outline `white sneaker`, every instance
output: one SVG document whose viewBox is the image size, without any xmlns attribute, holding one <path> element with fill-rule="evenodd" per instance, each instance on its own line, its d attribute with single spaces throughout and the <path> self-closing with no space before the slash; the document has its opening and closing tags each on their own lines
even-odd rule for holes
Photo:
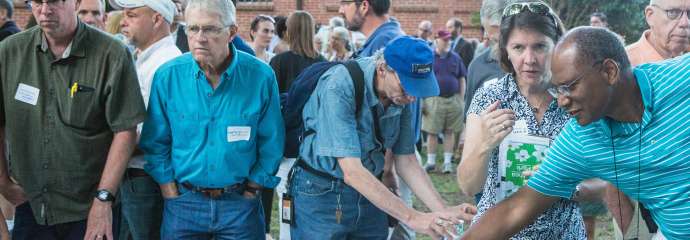
<svg viewBox="0 0 690 240">
<path fill-rule="evenodd" d="M 431 172 L 435 170 L 435 164 L 433 163 L 426 163 L 424 167 L 427 172 Z"/>
<path fill-rule="evenodd" d="M 444 163 L 443 166 L 443 173 L 447 174 L 452 173 L 453 169 L 452 171 L 452 163 Z"/>
</svg>

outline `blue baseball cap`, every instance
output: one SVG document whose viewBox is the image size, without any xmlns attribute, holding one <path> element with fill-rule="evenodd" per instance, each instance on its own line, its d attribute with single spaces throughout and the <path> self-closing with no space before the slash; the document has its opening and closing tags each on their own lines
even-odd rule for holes
<svg viewBox="0 0 690 240">
<path fill-rule="evenodd" d="M 386 63 L 396 72 L 400 79 L 402 86 L 406 93 L 418 98 L 422 98 L 434 96 L 438 96 L 440 93 L 439 87 L 433 71 L 434 53 L 427 42 L 420 39 L 407 36 L 401 36 L 391 41 L 385 48 L 383 53 Z"/>
</svg>

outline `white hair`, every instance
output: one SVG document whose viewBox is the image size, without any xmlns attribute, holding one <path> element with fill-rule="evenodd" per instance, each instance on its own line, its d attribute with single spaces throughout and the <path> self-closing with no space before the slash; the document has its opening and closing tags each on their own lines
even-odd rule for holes
<svg viewBox="0 0 690 240">
<path fill-rule="evenodd" d="M 208 12 L 212 12 L 216 13 L 220 15 L 221 21 L 224 26 L 236 26 L 236 10 L 234 4 L 229 0 L 188 0 L 187 7 L 185 11 L 185 15 L 188 15 L 191 10 L 196 9 Z"/>
<path fill-rule="evenodd" d="M 329 26 L 334 28 L 337 27 L 344 27 L 345 25 L 345 23 L 343 18 L 339 16 L 334 16 L 336 17 L 332 17 L 329 21 Z"/>
<path fill-rule="evenodd" d="M 506 0 L 483 0 L 480 10 L 480 18 L 481 24 L 485 26 L 496 25 L 500 25 L 503 11 L 506 6 Z"/>
<path fill-rule="evenodd" d="M 334 27 L 331 34 L 333 34 L 338 38 L 343 40 L 348 44 L 350 40 L 349 31 L 344 27 Z"/>
</svg>

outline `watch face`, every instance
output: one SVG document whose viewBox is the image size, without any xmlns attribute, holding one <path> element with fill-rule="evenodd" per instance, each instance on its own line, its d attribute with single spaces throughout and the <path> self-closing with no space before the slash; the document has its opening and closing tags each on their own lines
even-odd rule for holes
<svg viewBox="0 0 690 240">
<path fill-rule="evenodd" d="M 108 192 L 105 191 L 101 191 L 99 192 L 97 197 L 101 200 L 107 200 L 108 198 Z"/>
</svg>

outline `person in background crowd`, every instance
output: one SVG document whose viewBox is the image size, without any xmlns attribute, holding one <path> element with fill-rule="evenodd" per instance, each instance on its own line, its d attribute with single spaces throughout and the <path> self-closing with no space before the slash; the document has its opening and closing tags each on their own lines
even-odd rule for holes
<svg viewBox="0 0 690 240">
<path fill-rule="evenodd" d="M 12 20 L 14 9 L 13 5 L 12 0 L 0 0 L 0 41 L 1 41 L 10 36 L 21 31 L 17 26 L 15 22 Z"/>
<path fill-rule="evenodd" d="M 458 167 L 458 183 L 464 193 L 470 196 L 477 194 L 483 187 L 483 195 L 478 205 L 478 213 L 472 223 L 482 220 L 484 214 L 504 199 L 499 199 L 501 188 L 501 177 L 499 169 L 499 145 L 514 128 L 515 122 L 524 121 L 529 135 L 555 139 L 570 117 L 563 109 L 558 107 L 556 99 L 547 92 L 548 83 L 551 79 L 550 66 L 552 53 L 556 43 L 564 33 L 562 23 L 549 6 L 541 2 L 519 2 L 507 6 L 503 12 L 500 28 L 499 57 L 501 67 L 510 74 L 496 81 L 488 82 L 478 89 L 468 110 L 466 140 L 461 163 Z M 561 198 L 556 201 L 533 223 L 508 236 L 499 239 L 568 239 L 587 240 L 585 228 L 577 202 L 567 198 Z"/>
<path fill-rule="evenodd" d="M 423 20 L 418 24 L 417 31 L 415 37 L 417 37 L 428 42 L 431 47 L 433 44 L 433 29 L 432 22 L 428 20 Z"/>
<path fill-rule="evenodd" d="M 690 150 L 690 135 L 677 129 L 690 129 L 690 91 L 680 86 L 689 86 L 690 54 L 657 63 L 640 65 L 633 69 L 620 39 L 616 34 L 604 28 L 578 27 L 567 33 L 555 48 L 551 67 L 553 74 L 548 92 L 558 99 L 559 106 L 569 112 L 573 117 L 550 147 L 546 159 L 541 165 L 535 176 L 530 178 L 527 185 L 492 209 L 476 224 L 466 231 L 463 239 L 504 239 L 534 221 L 537 216 L 560 199 L 580 196 L 575 186 L 583 180 L 597 177 L 614 184 L 628 196 L 633 197 L 649 209 L 659 227 L 658 231 L 652 239 L 666 239 L 673 240 L 690 239 L 690 203 L 687 197 L 690 193 L 690 167 L 687 163 L 687 154 Z M 640 229 L 637 223 L 630 228 Z"/>
<path fill-rule="evenodd" d="M 441 30 L 436 33 L 433 70 L 439 85 L 440 91 L 439 96 L 434 96 L 424 99 L 422 110 L 423 115 L 422 122 L 422 130 L 428 134 L 427 151 L 427 161 L 425 168 L 427 172 L 435 169 L 436 154 L 438 150 L 438 136 L 442 133 L 444 137 L 443 148 L 443 173 L 451 173 L 453 170 L 451 161 L 453 156 L 455 144 L 455 136 L 461 132 L 463 127 L 463 95 L 466 72 L 467 71 L 460 57 L 456 53 L 451 51 L 451 33 L 445 30 Z"/>
<path fill-rule="evenodd" d="M 165 201 L 160 239 L 265 239 L 265 224 L 260 196 L 262 189 L 275 187 L 280 179 L 274 176 L 283 152 L 284 133 L 277 84 L 270 67 L 251 55 L 239 51 L 232 45 L 228 45 L 237 34 L 235 6 L 228 0 L 190 0 L 185 11 L 186 29 L 191 54 L 186 54 L 176 58 L 160 67 L 154 77 L 149 104 L 149 117 L 144 124 L 140 146 L 144 150 L 146 162 L 145 169 L 158 182 Z"/>
<path fill-rule="evenodd" d="M 305 69 L 315 63 L 326 61 L 317 51 L 313 43 L 315 26 L 311 14 L 304 11 L 295 11 L 287 18 L 287 26 L 286 39 L 289 44 L 289 50 L 277 55 L 270 61 L 270 65 L 274 70 L 278 84 L 280 93 L 287 92 L 295 78 Z M 278 196 L 280 200 L 286 192 L 286 183 L 288 174 L 295 161 L 295 158 L 286 158 L 281 162 L 277 176 L 282 179 L 277 188 Z M 280 231 L 280 239 L 290 239 L 290 225 L 281 222 Z M 269 196 L 265 196 L 264 200 L 272 203 L 273 194 Z M 282 201 L 279 201 L 280 209 L 282 209 Z"/>
<path fill-rule="evenodd" d="M 451 49 L 461 57 L 465 66 L 469 66 L 471 62 L 474 57 L 474 53 L 478 43 L 475 41 L 471 41 L 464 38 L 462 34 L 463 30 L 463 25 L 462 21 L 458 18 L 450 18 L 446 24 L 446 30 L 450 32 L 453 40 Z"/>
<path fill-rule="evenodd" d="M 127 38 L 129 43 L 135 47 L 135 60 L 140 89 L 145 104 L 148 105 L 154 73 L 161 65 L 182 54 L 176 46 L 170 31 L 176 12 L 175 4 L 169 0 L 110 0 L 111 6 L 116 9 L 123 9 L 125 18 L 121 21 L 122 31 Z M 138 148 L 130 160 L 120 189 L 121 195 L 120 200 L 122 204 L 122 215 L 130 236 L 135 240 L 160 239 L 160 231 L 163 208 L 163 200 L 157 182 L 143 170 L 145 162 L 143 152 Z M 137 132 L 140 136 L 142 126 L 140 123 Z"/>
<path fill-rule="evenodd" d="M 596 27 L 600 27 L 607 28 L 609 27 L 608 23 L 608 19 L 606 15 L 602 12 L 595 12 L 590 15 L 590 26 Z"/>
<path fill-rule="evenodd" d="M 250 25 L 250 39 L 252 40 L 251 44 L 250 44 L 256 55 L 256 57 L 262 60 L 266 63 L 270 63 L 271 58 L 276 55 L 268 50 L 269 45 L 274 35 L 275 31 L 275 23 L 272 17 L 265 15 L 258 15 L 253 20 Z"/>
<path fill-rule="evenodd" d="M 330 32 L 329 43 L 329 50 L 330 56 L 329 61 L 345 61 L 349 59 L 352 55 L 352 51 L 349 49 L 351 45 L 350 40 L 350 32 L 346 28 L 342 27 L 336 27 Z"/>
<path fill-rule="evenodd" d="M 287 17 L 283 16 L 277 16 L 273 19 L 275 19 L 275 35 L 272 41 L 269 51 L 271 51 L 276 55 L 284 52 L 290 50 L 290 44 L 286 41 L 287 23 Z"/>
<path fill-rule="evenodd" d="M 323 56 L 323 52 L 322 50 L 327 46 L 327 42 L 325 45 L 323 38 L 319 37 L 320 36 L 315 35 L 313 39 L 313 44 L 318 54 Z"/>
<path fill-rule="evenodd" d="M 644 12 L 649 29 L 644 32 L 638 41 L 626 47 L 626 52 L 633 67 L 646 63 L 658 62 L 682 55 L 690 46 L 690 22 L 688 12 L 690 8 L 690 0 L 650 0 Z M 617 239 L 630 239 L 637 238 L 643 240 L 652 238 L 657 228 L 656 224 L 649 211 L 642 205 L 630 200 L 630 196 L 626 196 L 610 184 L 605 199 L 613 218 L 615 235 Z M 629 227 L 633 225 L 640 225 L 640 230 Z"/>
<path fill-rule="evenodd" d="M 0 120 L 0 142 L 8 142 L 8 148 L 0 147 L 0 193 L 17 206 L 14 228 L 12 234 L 13 239 L 116 239 L 119 220 L 118 214 L 113 214 L 112 206 L 123 174 L 136 142 L 136 126 L 145 119 L 146 114 L 131 54 L 122 44 L 104 32 L 88 26 L 79 20 L 76 12 L 78 0 L 59 1 L 29 1 L 32 13 L 40 24 L 0 43 L 0 80 L 3 96 L 18 96 L 14 98 L 2 98 Z M 12 158 L 11 171 L 7 169 L 6 149 Z"/>
<path fill-rule="evenodd" d="M 77 14 L 80 20 L 85 23 L 101 30 L 105 30 L 105 23 L 107 20 L 107 15 L 105 11 L 105 0 L 80 0 L 78 3 Z"/>
</svg>

